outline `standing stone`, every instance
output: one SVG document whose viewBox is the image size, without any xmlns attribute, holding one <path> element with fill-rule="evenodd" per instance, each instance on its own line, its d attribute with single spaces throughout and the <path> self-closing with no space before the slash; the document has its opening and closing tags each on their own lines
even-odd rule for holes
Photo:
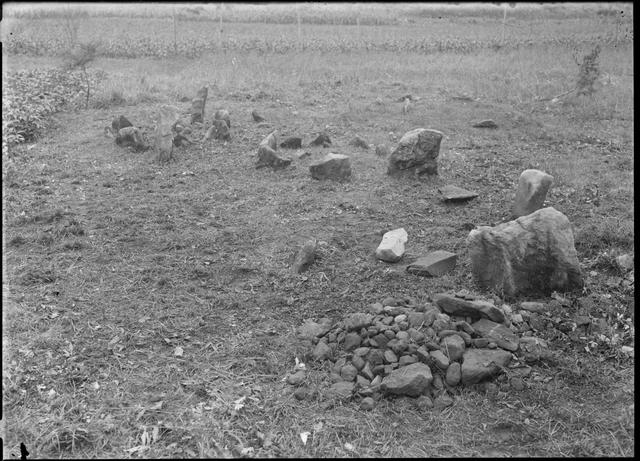
<svg viewBox="0 0 640 461">
<path fill-rule="evenodd" d="M 461 369 L 461 380 L 464 385 L 476 384 L 481 381 L 492 377 L 499 373 L 501 369 L 507 366 L 511 360 L 512 356 L 510 352 L 505 351 L 501 349 L 467 349 L 464 354 Z"/>
<path fill-rule="evenodd" d="M 223 120 L 226 124 L 229 129 L 231 124 L 230 121 L 230 115 L 228 111 L 223 109 L 220 109 L 215 112 L 214 117 L 215 120 Z"/>
<path fill-rule="evenodd" d="M 213 122 L 213 131 L 212 133 L 214 138 L 220 140 L 227 141 L 231 139 L 230 131 L 229 129 L 230 123 L 225 120 L 221 119 L 215 119 Z"/>
<path fill-rule="evenodd" d="M 198 122 L 202 123 L 204 120 L 204 114 L 206 101 L 208 93 L 208 89 L 206 86 L 198 90 L 196 97 L 192 100 L 191 117 L 191 123 Z"/>
<path fill-rule="evenodd" d="M 322 132 L 310 143 L 310 146 L 318 146 L 327 147 L 331 145 L 331 141 L 329 137 L 326 133 Z"/>
<path fill-rule="evenodd" d="M 377 258 L 387 262 L 396 262 L 400 260 L 405 250 L 405 246 L 404 246 L 408 239 L 408 235 L 404 228 L 399 228 L 385 233 L 381 242 L 375 252 Z"/>
<path fill-rule="evenodd" d="M 471 325 L 477 334 L 483 337 L 493 341 L 500 347 L 507 350 L 515 352 L 517 350 L 519 343 L 519 339 L 516 334 L 503 324 L 496 323 L 486 319 L 481 319 Z"/>
<path fill-rule="evenodd" d="M 553 176 L 539 170 L 533 169 L 527 169 L 521 173 L 519 180 L 518 186 L 512 211 L 512 218 L 516 218 L 530 214 L 543 206 L 547 193 L 553 182 Z"/>
<path fill-rule="evenodd" d="M 417 397 L 422 394 L 426 393 L 433 379 L 433 376 L 429 367 L 422 363 L 415 363 L 399 368 L 391 372 L 388 376 L 384 378 L 381 384 L 382 391 L 389 394 L 400 395 L 404 395 L 412 397 Z"/>
<path fill-rule="evenodd" d="M 258 148 L 256 168 L 260 168 L 268 166 L 274 169 L 280 169 L 285 168 L 291 164 L 292 159 L 279 156 L 277 152 L 277 138 L 276 131 L 274 131 L 262 140 Z"/>
<path fill-rule="evenodd" d="M 332 179 L 333 180 L 344 180 L 350 178 L 351 174 L 351 169 L 350 160 L 348 156 L 341 154 L 329 153 L 320 161 L 309 166 L 311 177 L 318 180 Z"/>
<path fill-rule="evenodd" d="M 415 261 L 407 266 L 407 272 L 417 275 L 435 277 L 441 276 L 453 270 L 457 260 L 457 254 L 446 251 L 439 250 L 429 253 L 428 255 L 419 258 Z"/>
<path fill-rule="evenodd" d="M 529 295 L 538 292 L 547 295 L 554 291 L 569 291 L 574 288 L 582 287 L 583 282 L 570 222 L 565 215 L 552 208 L 548 207 L 495 227 L 482 226 L 471 231 L 467 239 L 473 274 L 482 287 L 492 289 L 510 296 L 520 293 Z"/>
<path fill-rule="evenodd" d="M 179 119 L 179 115 L 176 109 L 170 106 L 162 106 L 160 109 L 159 119 L 156 125 L 154 146 L 157 153 L 157 159 L 164 162 L 168 161 L 172 158 L 173 146 L 173 128 Z"/>
<path fill-rule="evenodd" d="M 399 144 L 390 156 L 387 173 L 390 175 L 396 175 L 409 172 L 419 176 L 426 174 L 429 175 L 437 175 L 437 159 L 443 134 L 439 131 L 421 128 L 418 128 L 408 132 L 400 139 Z"/>
</svg>

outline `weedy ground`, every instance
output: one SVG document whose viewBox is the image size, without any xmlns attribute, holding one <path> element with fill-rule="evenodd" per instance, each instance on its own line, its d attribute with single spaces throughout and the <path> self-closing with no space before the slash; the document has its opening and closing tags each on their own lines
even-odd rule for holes
<svg viewBox="0 0 640 461">
<path fill-rule="evenodd" d="M 632 48 L 603 48 L 601 68 L 609 77 L 595 95 L 540 101 L 572 87 L 578 71 L 566 49 L 485 51 L 477 55 L 365 53 L 343 54 L 298 53 L 287 56 L 214 55 L 198 60 L 97 60 L 92 66 L 108 73 L 93 109 L 56 115 L 52 128 L 34 143 L 13 146 L 3 158 L 3 402 L 6 458 L 18 453 L 22 441 L 34 457 L 134 457 L 611 456 L 632 456 L 634 449 L 634 361 L 620 352 L 620 345 L 633 345 L 634 285 L 624 284 L 614 256 L 634 251 Z M 335 321 L 387 296 L 409 296 L 421 303 L 437 292 L 464 289 L 475 290 L 464 240 L 472 227 L 506 221 L 521 170 L 537 167 L 555 176 L 546 203 L 564 213 L 573 224 L 578 254 L 587 282 L 582 292 L 556 294 L 563 303 L 553 314 L 563 319 L 588 314 L 593 324 L 580 335 L 567 335 L 552 327 L 539 333 L 557 354 L 553 363 L 536 363 L 523 391 L 502 387 L 496 396 L 462 388 L 445 411 L 420 410 L 410 398 L 382 399 L 371 412 L 360 411 L 357 400 L 341 403 L 325 399 L 329 370 L 308 361 L 310 397 L 299 402 L 283 379 L 304 354 L 296 344 L 294 330 L 307 318 L 329 317 Z M 186 112 L 198 86 L 210 84 L 207 121 L 218 107 L 230 110 L 232 140 L 177 148 L 173 163 L 157 164 L 152 152 L 132 153 L 102 135 L 114 116 L 125 115 L 136 125 L 151 129 L 160 104 L 171 103 Z M 393 147 L 404 132 L 419 126 L 443 131 L 438 176 L 424 180 L 399 180 L 386 176 L 387 159 L 348 145 L 354 135 Z M 304 148 L 312 154 L 281 171 L 254 168 L 257 145 L 273 128 L 283 136 L 303 136 L 305 146 L 323 129 L 333 139 L 331 148 Z M 403 270 L 409 261 L 437 248 L 456 252 L 460 259 L 454 273 L 434 279 L 412 276 Z M 354 177 L 348 182 L 321 182 L 310 179 L 308 166 L 330 151 L 350 155 Z M 399 227 L 407 229 L 409 240 L 403 262 L 389 266 L 372 255 L 384 231 Z M 289 273 L 293 253 L 311 236 L 320 240 L 317 262 L 301 276 Z M 442 203 L 437 188 L 448 183 L 478 192 L 480 197 L 461 206 Z M 7 57 L 14 68 L 58 65 L 50 58 Z M 471 128 L 473 122 L 490 117 L 498 123 L 496 131 Z M 400 101 L 407 93 L 419 98 L 405 115 Z M 256 108 L 271 124 L 259 128 L 249 114 Z M 513 306 L 527 297 L 506 301 Z M 299 434 L 309 432 L 305 445 Z"/>
</svg>

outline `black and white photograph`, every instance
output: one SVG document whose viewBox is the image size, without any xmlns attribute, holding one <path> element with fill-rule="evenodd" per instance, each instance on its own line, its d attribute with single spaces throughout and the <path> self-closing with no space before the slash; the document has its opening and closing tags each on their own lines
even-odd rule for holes
<svg viewBox="0 0 640 461">
<path fill-rule="evenodd" d="M 634 119 L 633 2 L 398 3 L 306 2 L 15 2 L 2 2 L 2 415 L 0 419 L 3 459 L 386 458 L 634 457 L 635 451 Z"/>
</svg>

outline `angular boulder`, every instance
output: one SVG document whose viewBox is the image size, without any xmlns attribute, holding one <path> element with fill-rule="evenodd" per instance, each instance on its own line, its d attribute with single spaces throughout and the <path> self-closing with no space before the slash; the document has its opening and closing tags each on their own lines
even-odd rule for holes
<svg viewBox="0 0 640 461">
<path fill-rule="evenodd" d="M 392 176 L 409 173 L 419 176 L 426 174 L 429 175 L 437 175 L 437 158 L 439 154 L 440 144 L 444 134 L 436 130 L 418 128 L 404 134 L 389 158 L 387 173 Z"/>
<path fill-rule="evenodd" d="M 387 394 L 400 395 L 405 395 L 411 397 L 417 397 L 427 392 L 433 379 L 433 376 L 429 367 L 422 363 L 414 363 L 409 365 L 396 369 L 383 379 L 381 385 L 381 390 Z"/>
<path fill-rule="evenodd" d="M 443 275 L 453 270 L 457 260 L 457 255 L 447 251 L 439 250 L 430 253 L 423 257 L 421 257 L 407 266 L 407 272 L 417 275 L 435 277 Z"/>
<path fill-rule="evenodd" d="M 512 210 L 512 216 L 514 219 L 519 217 L 528 215 L 542 208 L 548 191 L 553 182 L 553 176 L 536 169 L 527 169 L 522 172 L 520 176 L 517 190 Z"/>
<path fill-rule="evenodd" d="M 265 120 L 266 119 L 255 110 L 253 110 L 251 114 L 254 121 L 258 123 L 264 122 Z"/>
<path fill-rule="evenodd" d="M 129 126 L 118 129 L 115 140 L 116 144 L 123 147 L 133 147 L 137 151 L 143 151 L 149 148 L 146 142 L 142 133 L 137 127 Z"/>
<path fill-rule="evenodd" d="M 351 174 L 351 169 L 350 160 L 348 156 L 341 154 L 329 153 L 320 161 L 309 166 L 311 177 L 318 180 L 324 180 L 328 179 L 335 180 L 344 180 L 350 178 Z"/>
<path fill-rule="evenodd" d="M 282 157 L 276 152 L 277 148 L 277 136 L 275 130 L 262 140 L 258 148 L 258 153 L 257 157 L 256 168 L 269 167 L 276 169 L 283 169 L 290 165 L 292 161 L 290 158 Z"/>
<path fill-rule="evenodd" d="M 208 93 L 208 89 L 206 86 L 197 91 L 196 97 L 192 100 L 191 117 L 191 123 L 198 122 L 203 123 L 204 119 L 205 106 Z"/>
<path fill-rule="evenodd" d="M 446 313 L 463 317 L 470 317 L 473 319 L 486 318 L 495 322 L 501 323 L 505 321 L 505 313 L 492 303 L 480 300 L 468 300 L 446 293 L 439 293 L 433 296 L 433 300 L 437 306 L 441 308 Z"/>
<path fill-rule="evenodd" d="M 352 146 L 359 148 L 365 149 L 365 150 L 369 149 L 369 144 L 362 138 L 358 135 L 357 135 L 348 143 Z"/>
<path fill-rule="evenodd" d="M 327 147 L 331 145 L 332 143 L 329 137 L 326 133 L 322 132 L 310 143 L 310 146 L 318 146 Z"/>
<path fill-rule="evenodd" d="M 510 362 L 512 358 L 511 353 L 500 349 L 467 349 L 463 355 L 463 361 L 461 367 L 461 381 L 463 385 L 475 384 L 487 379 L 489 379 L 500 373 L 501 369 L 507 366 Z"/>
<path fill-rule="evenodd" d="M 375 252 L 377 258 L 387 262 L 396 262 L 400 260 L 405 250 L 405 246 L 404 246 L 408 239 L 408 235 L 404 228 L 399 228 L 385 233 L 381 242 Z"/>
<path fill-rule="evenodd" d="M 299 338 L 304 339 L 308 339 L 310 340 L 314 338 L 324 336 L 331 328 L 331 320 L 327 318 L 323 318 L 318 322 L 308 319 L 297 329 L 297 334 Z"/>
<path fill-rule="evenodd" d="M 515 352 L 518 348 L 519 342 L 519 337 L 505 325 L 494 322 L 487 319 L 481 319 L 471 325 L 478 335 L 479 335 L 495 342 L 500 348 Z"/>
<path fill-rule="evenodd" d="M 496 227 L 483 226 L 471 231 L 466 240 L 472 265 L 472 271 L 478 283 L 483 287 L 512 296 L 522 293 L 529 295 L 533 293 L 550 294 L 553 290 L 564 291 L 582 287 L 583 283 L 570 222 L 565 215 L 550 206 Z"/>
<path fill-rule="evenodd" d="M 451 362 L 460 361 L 462 357 L 465 350 L 465 343 L 462 337 L 457 334 L 453 334 L 442 339 L 440 346 L 441 346 L 441 349 L 448 357 Z"/>
</svg>

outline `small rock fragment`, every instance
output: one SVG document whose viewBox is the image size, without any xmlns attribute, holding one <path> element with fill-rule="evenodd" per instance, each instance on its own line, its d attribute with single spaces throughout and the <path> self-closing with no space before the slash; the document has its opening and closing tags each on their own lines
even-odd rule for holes
<svg viewBox="0 0 640 461">
<path fill-rule="evenodd" d="M 446 251 L 438 250 L 418 259 L 407 266 L 407 272 L 418 275 L 436 277 L 441 276 L 453 270 L 457 260 L 457 254 Z"/>
<path fill-rule="evenodd" d="M 399 228 L 385 233 L 381 242 L 375 252 L 377 258 L 387 262 L 396 262 L 400 260 L 405 250 L 405 244 L 409 238 L 404 228 Z"/>
</svg>

